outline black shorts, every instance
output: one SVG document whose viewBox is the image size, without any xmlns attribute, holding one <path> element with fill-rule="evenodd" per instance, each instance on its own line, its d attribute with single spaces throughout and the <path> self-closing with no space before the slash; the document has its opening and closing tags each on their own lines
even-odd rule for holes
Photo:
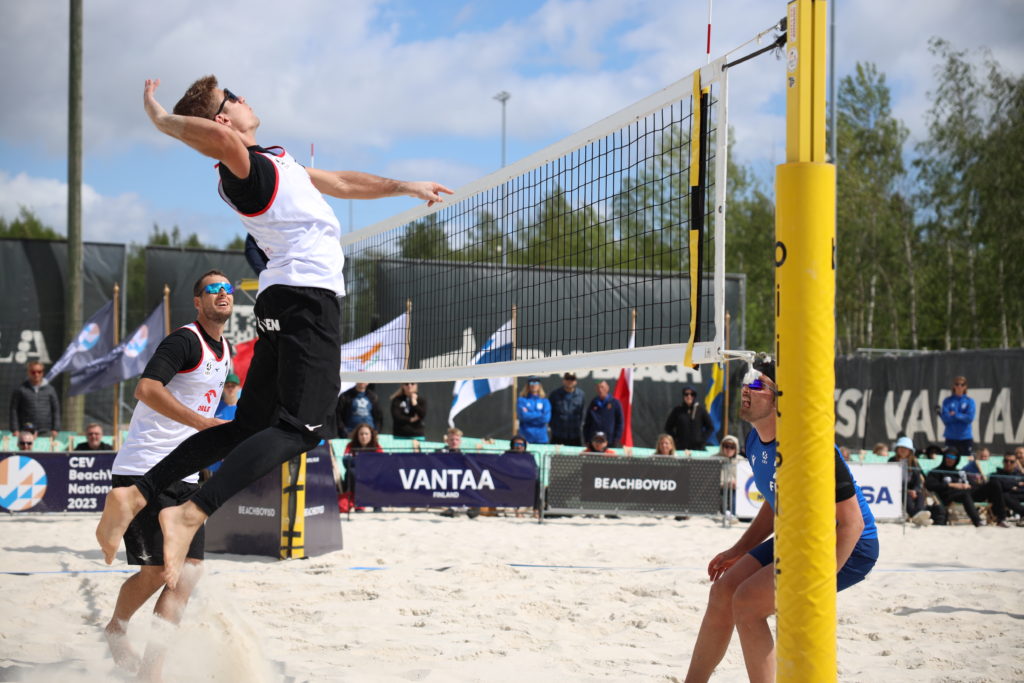
<svg viewBox="0 0 1024 683">
<path fill-rule="evenodd" d="M 341 314 L 337 296 L 331 290 L 275 285 L 259 293 L 254 309 L 257 320 L 258 338 L 237 410 L 235 420 L 256 431 L 271 426 L 281 419 L 302 432 L 313 432 L 328 440 L 336 435 L 335 413 L 340 387 Z"/>
<path fill-rule="evenodd" d="M 144 566 L 163 566 L 163 536 L 158 519 L 159 512 L 164 508 L 183 504 L 199 488 L 199 484 L 178 481 L 156 495 L 138 515 L 133 519 L 124 536 L 128 564 Z M 187 559 L 204 560 L 205 525 L 198 529 L 192 541 L 187 554 Z M 114 488 L 133 485 L 139 476 L 116 475 L 112 476 Z"/>
</svg>

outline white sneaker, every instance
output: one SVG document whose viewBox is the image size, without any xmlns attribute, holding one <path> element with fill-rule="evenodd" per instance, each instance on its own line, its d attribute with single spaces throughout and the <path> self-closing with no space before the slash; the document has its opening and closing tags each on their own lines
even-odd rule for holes
<svg viewBox="0 0 1024 683">
<path fill-rule="evenodd" d="M 922 510 L 911 517 L 911 522 L 918 526 L 926 526 L 931 524 L 931 512 L 927 510 Z"/>
</svg>

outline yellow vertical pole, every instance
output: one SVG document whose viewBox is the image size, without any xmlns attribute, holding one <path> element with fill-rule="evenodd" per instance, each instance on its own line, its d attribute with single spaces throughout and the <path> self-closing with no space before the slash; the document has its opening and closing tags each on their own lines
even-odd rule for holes
<svg viewBox="0 0 1024 683">
<path fill-rule="evenodd" d="M 113 407 L 112 420 L 113 446 L 115 450 L 120 450 L 120 408 L 121 390 L 122 384 L 119 382 L 114 385 L 113 392 Z M 113 287 L 113 296 L 112 337 L 113 347 L 117 347 L 120 342 L 119 336 L 120 324 L 120 303 L 119 286 L 116 282 Z M 73 450 L 73 443 L 68 442 L 68 450 Z"/>
<path fill-rule="evenodd" d="M 778 398 L 777 506 L 776 521 L 777 681 L 836 681 L 836 584 L 834 474 L 834 445 L 835 167 L 825 162 L 826 4 L 824 0 L 794 0 L 788 3 L 786 56 L 787 130 L 786 163 L 776 169 L 776 347 Z"/>
<path fill-rule="evenodd" d="M 304 547 L 305 493 L 307 453 L 303 453 L 296 457 L 281 464 L 281 482 L 282 486 L 281 507 L 281 532 L 280 559 L 300 559 L 305 557 Z"/>
</svg>

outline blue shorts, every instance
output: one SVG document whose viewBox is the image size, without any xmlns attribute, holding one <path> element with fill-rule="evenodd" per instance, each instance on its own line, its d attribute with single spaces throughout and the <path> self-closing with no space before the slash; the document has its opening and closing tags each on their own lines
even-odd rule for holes
<svg viewBox="0 0 1024 683">
<path fill-rule="evenodd" d="M 860 538 L 847 561 L 837 575 L 837 593 L 858 583 L 864 579 L 876 563 L 879 553 L 879 543 L 877 538 Z M 764 567 L 772 563 L 774 559 L 774 537 L 770 537 L 748 553 Z"/>
</svg>

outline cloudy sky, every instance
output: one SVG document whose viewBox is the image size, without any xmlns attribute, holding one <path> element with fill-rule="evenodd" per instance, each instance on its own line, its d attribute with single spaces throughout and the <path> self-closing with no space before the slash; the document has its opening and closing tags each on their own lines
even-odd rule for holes
<svg viewBox="0 0 1024 683">
<path fill-rule="evenodd" d="M 683 77 L 704 62 L 707 0 L 518 0 L 293 0 L 287 3 L 264 0 L 177 0 L 165 3 L 86 0 L 84 30 L 84 230 L 87 241 L 144 242 L 154 223 L 200 234 L 204 241 L 222 245 L 242 231 L 236 218 L 216 196 L 213 163 L 154 130 L 142 109 L 143 79 L 160 77 L 159 99 L 169 110 L 192 79 L 214 72 L 223 86 L 245 96 L 261 118 L 260 142 L 286 146 L 302 162 L 308 161 L 310 143 L 315 143 L 317 168 L 362 170 L 403 179 L 435 179 L 456 188 L 499 167 L 501 106 L 492 96 L 508 90 L 508 161 L 519 159 Z M 0 215 L 11 219 L 24 204 L 61 232 L 65 231 L 68 3 L 64 0 L 1 1 L 0 12 Z M 926 48 L 929 37 L 942 36 L 961 49 L 989 48 L 1006 70 L 1024 74 L 1024 3 L 1017 0 L 839 0 L 837 7 L 836 71 L 842 77 L 859 61 L 876 63 L 893 89 L 895 112 L 919 139 L 937 64 Z M 729 117 L 738 137 L 732 154 L 766 174 L 783 159 L 783 63 L 766 55 L 731 72 Z M 740 46 L 783 17 L 785 2 L 764 0 L 714 0 L 712 52 L 716 56 Z M 351 216 L 357 229 L 414 206 L 412 199 L 352 203 Z M 349 202 L 332 200 L 344 227 L 349 227 Z"/>
</svg>

